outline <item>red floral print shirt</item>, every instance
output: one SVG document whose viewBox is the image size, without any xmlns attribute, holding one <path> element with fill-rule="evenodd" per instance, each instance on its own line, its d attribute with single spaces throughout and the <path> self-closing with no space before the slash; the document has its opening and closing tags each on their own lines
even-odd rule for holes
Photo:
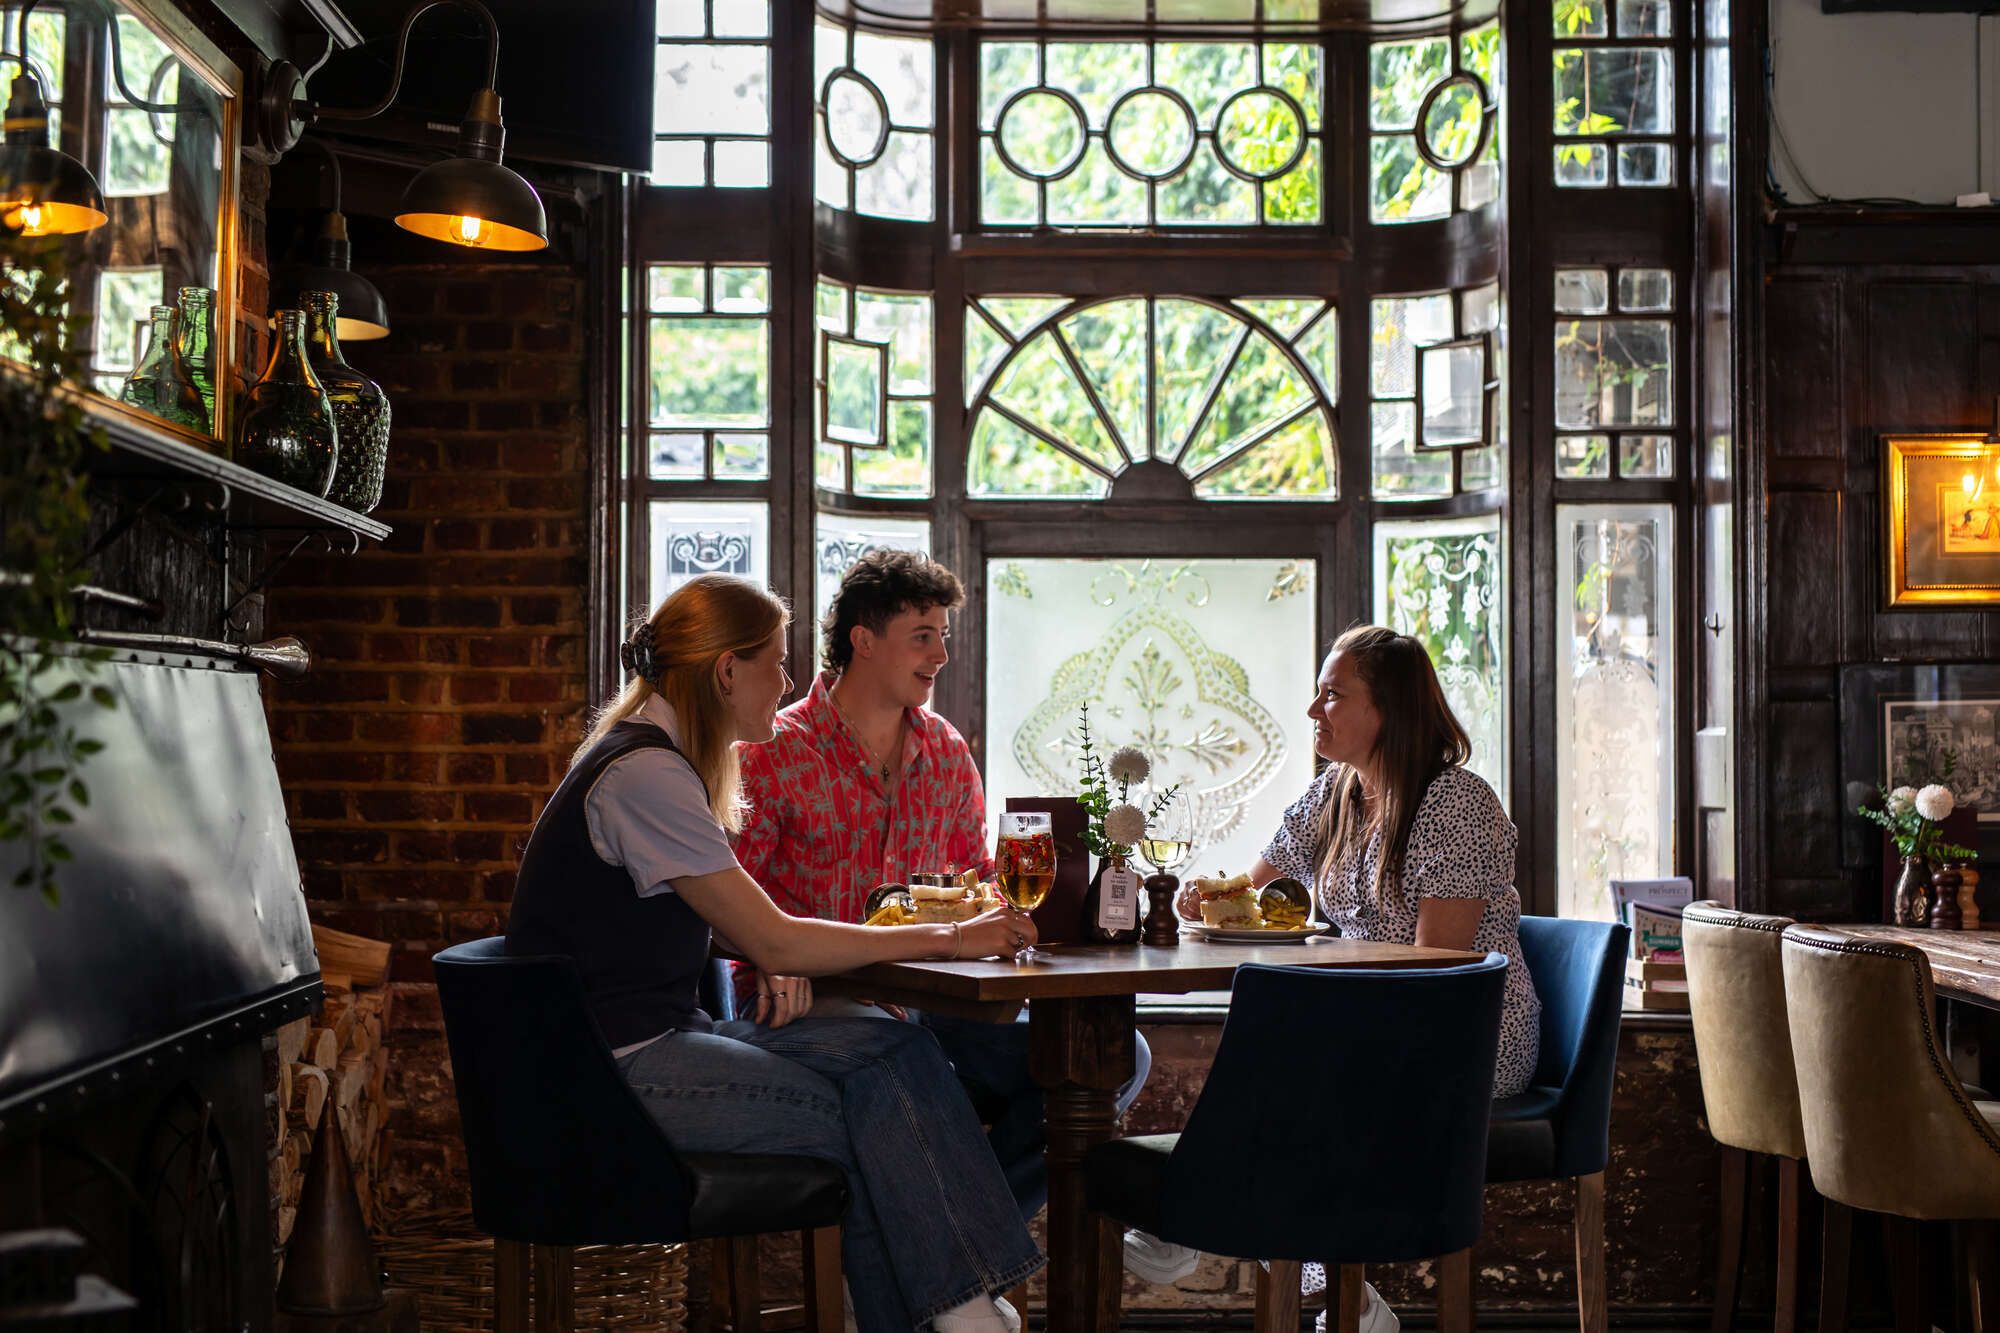
<svg viewBox="0 0 2000 1333">
<path fill-rule="evenodd" d="M 739 862 L 785 911 L 795 915 L 857 923 L 869 892 L 883 882 L 906 882 L 911 874 L 978 868 L 983 879 L 992 876 L 992 850 L 987 841 L 983 785 L 967 743 L 948 721 L 926 710 L 908 711 L 901 778 L 892 793 L 831 698 L 832 673 L 817 677 L 807 698 L 779 712 L 773 741 L 740 748 L 743 793 L 751 808 L 735 848 Z"/>
</svg>

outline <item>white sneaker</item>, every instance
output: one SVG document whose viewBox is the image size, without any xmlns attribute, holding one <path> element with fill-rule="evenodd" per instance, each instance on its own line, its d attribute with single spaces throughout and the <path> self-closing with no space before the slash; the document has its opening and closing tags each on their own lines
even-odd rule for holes
<svg viewBox="0 0 2000 1333">
<path fill-rule="evenodd" d="M 1199 1263 L 1200 1252 L 1185 1246 L 1161 1240 L 1147 1232 L 1135 1228 L 1125 1231 L 1123 1240 L 1124 1268 L 1155 1285 L 1170 1285 L 1194 1272 Z"/>
<path fill-rule="evenodd" d="M 1359 1333 L 1400 1333 L 1400 1319 L 1371 1284 L 1364 1281 L 1363 1303 L 1359 1323 Z M 1316 1318 L 1315 1333 L 1328 1333 L 1330 1311 L 1322 1310 Z M 1322 1269 L 1322 1284 L 1325 1279 Z"/>
<path fill-rule="evenodd" d="M 933 1333 L 1019 1333 L 1019 1317 L 1008 1303 L 999 1298 L 978 1297 L 951 1310 L 935 1316 L 932 1323 Z"/>
<path fill-rule="evenodd" d="M 1019 1333 L 1023 1325 L 1022 1315 L 1004 1297 L 994 1296 L 991 1301 L 1007 1324 L 1012 1333 Z"/>
</svg>

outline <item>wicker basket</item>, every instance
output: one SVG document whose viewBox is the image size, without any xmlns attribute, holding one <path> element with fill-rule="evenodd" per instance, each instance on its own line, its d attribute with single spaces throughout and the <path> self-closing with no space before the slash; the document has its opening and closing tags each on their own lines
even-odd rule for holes
<svg viewBox="0 0 2000 1333">
<path fill-rule="evenodd" d="M 410 1213 L 388 1220 L 388 1229 L 373 1237 L 391 1285 L 417 1291 L 423 1333 L 488 1333 L 494 1326 L 493 1241 L 477 1231 L 466 1213 Z M 575 1326 L 579 1329 L 615 1329 L 633 1333 L 676 1333 L 686 1327 L 688 1262 L 685 1244 L 577 1247 L 575 1251 Z"/>
</svg>

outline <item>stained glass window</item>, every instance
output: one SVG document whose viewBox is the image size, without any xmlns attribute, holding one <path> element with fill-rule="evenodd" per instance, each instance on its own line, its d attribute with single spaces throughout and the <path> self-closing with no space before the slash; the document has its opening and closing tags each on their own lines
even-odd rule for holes
<svg viewBox="0 0 2000 1333">
<path fill-rule="evenodd" d="M 1220 559 L 1185 561 L 1027 558 L 991 560 L 985 569 L 986 783 L 989 792 L 1017 795 L 1074 792 L 1076 784 L 1076 729 L 1081 705 L 1090 704 L 1094 745 L 1102 752 L 1126 743 L 1144 750 L 1163 779 L 1181 783 L 1193 798 L 1199 834 L 1188 875 L 1245 872 L 1268 841 L 1284 808 L 1304 791 L 1314 777 L 1310 725 L 1304 711 L 1319 667 L 1314 611 L 1317 570 L 1312 560 Z"/>
<path fill-rule="evenodd" d="M 814 480 L 823 488 L 861 495 L 920 498 L 932 494 L 933 377 L 932 300 L 928 294 L 874 290 L 821 279 L 816 288 L 815 387 L 818 427 Z"/>
<path fill-rule="evenodd" d="M 879 550 L 910 550 L 927 554 L 932 550 L 929 518 L 886 515 L 845 515 L 822 512 L 816 516 L 814 555 L 814 590 L 815 624 L 826 615 L 835 589 L 849 568 L 865 554 Z"/>
<path fill-rule="evenodd" d="M 1499 406 L 1503 375 L 1503 333 L 1497 284 L 1458 291 L 1376 298 L 1371 304 L 1371 422 L 1375 497 L 1386 501 L 1440 498 L 1500 486 L 1504 417 Z"/>
<path fill-rule="evenodd" d="M 988 41 L 979 44 L 978 137 L 979 220 L 986 227 L 1051 225 L 1066 228 L 1317 224 L 1324 214 L 1323 60 L 1318 45 L 1272 41 Z"/>
<path fill-rule="evenodd" d="M 1673 186 L 1674 181 L 1674 53 L 1672 47 L 1672 7 L 1668 0 L 1556 0 L 1552 12 L 1557 45 L 1553 53 L 1553 129 L 1557 139 L 1554 167 L 1557 186 L 1581 188 Z"/>
<path fill-rule="evenodd" d="M 1667 875 L 1674 865 L 1675 664 L 1672 645 L 1673 517 L 1668 505 L 1561 505 L 1557 507 L 1558 605 L 1562 617 L 1557 642 L 1557 847 L 1558 903 L 1561 915 L 1610 918 L 1609 880 Z"/>
<path fill-rule="evenodd" d="M 1473 742 L 1469 767 L 1485 779 L 1506 803 L 1506 682 L 1502 542 L 1497 514 L 1467 519 L 1419 521 L 1378 521 L 1375 525 L 1375 621 L 1419 639 L 1428 651 L 1449 705 Z"/>
<path fill-rule="evenodd" d="M 873 216 L 922 221 L 934 216 L 934 54 L 929 39 L 887 36 L 821 22 L 815 28 L 816 145 L 815 192 L 821 202 Z"/>
<path fill-rule="evenodd" d="M 746 577 L 761 585 L 769 584 L 770 542 L 768 506 L 764 501 L 656 500 L 650 504 L 649 523 L 651 541 L 650 596 L 654 604 L 694 577 L 706 573 L 725 573 Z"/>
<path fill-rule="evenodd" d="M 1337 323 L 1331 303 L 1317 298 L 1267 298 L 1223 304 L 1173 297 L 1070 301 L 1055 298 L 985 296 L 969 303 L 965 315 L 966 386 L 975 410 L 968 463 L 968 488 L 975 496 L 1102 497 L 1123 470 L 1149 458 L 1173 465 L 1193 481 L 1196 495 L 1215 499 L 1332 499 L 1337 479 L 1331 410 L 1337 386 Z"/>
<path fill-rule="evenodd" d="M 655 150 L 651 182 L 657 186 L 766 187 L 771 182 L 771 29 L 769 0 L 656 0 Z"/>
<path fill-rule="evenodd" d="M 1370 220 L 1379 223 L 1404 223 L 1437 219 L 1490 204 L 1499 197 L 1500 134 L 1498 125 L 1501 33 L 1497 22 L 1452 35 L 1373 43 L 1370 49 L 1369 152 Z"/>
<path fill-rule="evenodd" d="M 1673 275 L 1669 270 L 1650 268 L 1569 268 L 1556 270 L 1554 284 L 1555 331 L 1553 364 L 1558 475 L 1577 478 L 1662 478 L 1674 475 L 1674 303 Z"/>
<path fill-rule="evenodd" d="M 656 480 L 761 479 L 769 476 L 771 408 L 770 361 L 770 273 L 764 266 L 654 264 L 646 267 L 650 438 L 648 475 Z"/>
</svg>

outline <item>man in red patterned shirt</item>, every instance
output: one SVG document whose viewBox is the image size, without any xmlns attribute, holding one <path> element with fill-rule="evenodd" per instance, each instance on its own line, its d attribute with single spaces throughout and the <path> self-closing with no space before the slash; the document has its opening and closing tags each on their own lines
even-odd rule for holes
<svg viewBox="0 0 2000 1333">
<path fill-rule="evenodd" d="M 948 661 L 949 614 L 964 603 L 963 588 L 953 572 L 919 553 L 890 550 L 865 553 L 845 575 L 823 625 L 823 668 L 806 699 L 779 712 L 773 741 L 741 749 L 743 795 L 752 807 L 736 845 L 737 860 L 780 906 L 795 915 L 859 922 L 867 894 L 882 882 L 907 882 L 911 873 L 977 870 L 988 880 L 993 870 L 981 777 L 966 742 L 951 724 L 927 709 L 938 674 Z M 990 1127 L 990 1140 L 1025 1217 L 1032 1218 L 1046 1199 L 1041 1095 L 1028 1073 L 1026 1022 L 997 1025 L 913 1014 L 931 1028 Z M 1119 1095 L 1120 1113 L 1138 1093 L 1151 1059 L 1141 1040 L 1137 1075 Z"/>
</svg>

